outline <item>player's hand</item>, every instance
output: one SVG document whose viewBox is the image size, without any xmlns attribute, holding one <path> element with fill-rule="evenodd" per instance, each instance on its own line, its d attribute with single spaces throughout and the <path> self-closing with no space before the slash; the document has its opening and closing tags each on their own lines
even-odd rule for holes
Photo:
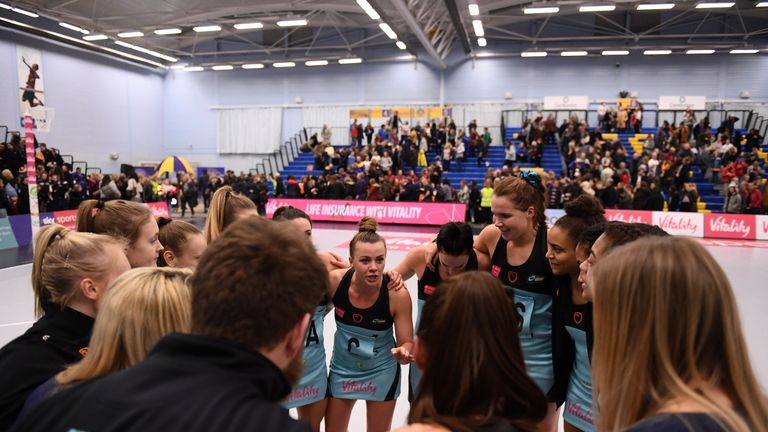
<svg viewBox="0 0 768 432">
<path fill-rule="evenodd" d="M 328 251 L 318 252 L 318 255 L 323 262 L 328 272 L 337 269 L 344 269 L 349 268 L 349 264 L 345 261 L 338 255 L 332 252 Z"/>
<path fill-rule="evenodd" d="M 405 282 L 403 281 L 402 277 L 398 272 L 393 270 L 390 270 L 385 273 L 388 277 L 389 275 L 390 280 L 387 287 L 389 291 L 390 290 L 398 291 L 402 289 L 406 288 Z"/>
<path fill-rule="evenodd" d="M 406 365 L 412 362 L 414 359 L 413 355 L 405 348 L 403 346 L 391 349 L 391 354 L 399 364 Z"/>
<path fill-rule="evenodd" d="M 433 242 L 426 245 L 425 250 L 425 261 L 426 265 L 430 270 L 434 271 L 435 269 L 434 264 L 433 266 L 433 261 L 438 252 L 436 243 Z"/>
</svg>

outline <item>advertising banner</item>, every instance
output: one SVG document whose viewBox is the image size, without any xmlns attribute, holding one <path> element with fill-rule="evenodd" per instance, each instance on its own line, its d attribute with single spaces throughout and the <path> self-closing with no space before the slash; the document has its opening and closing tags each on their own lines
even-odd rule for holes
<svg viewBox="0 0 768 432">
<path fill-rule="evenodd" d="M 453 221 L 463 222 L 465 218 L 465 205 L 453 203 L 386 202 L 380 201 L 313 200 L 299 199 L 278 199 L 269 199 L 267 206 L 267 217 L 271 218 L 277 208 L 289 205 L 304 211 L 315 221 L 356 222 L 366 216 L 374 217 L 379 223 L 418 225 L 440 225 Z"/>
<path fill-rule="evenodd" d="M 762 215 L 758 215 L 756 218 L 756 240 L 768 240 L 768 216 Z"/>
<path fill-rule="evenodd" d="M 700 238 L 704 237 L 704 213 L 688 213 L 666 212 L 659 212 L 657 211 L 653 213 L 653 224 L 658 226 L 663 229 L 668 233 L 672 235 L 695 237 Z"/>
<path fill-rule="evenodd" d="M 670 110 L 683 111 L 688 108 L 695 110 L 705 110 L 706 106 L 706 96 L 660 96 L 659 99 L 658 110 Z"/>
<path fill-rule="evenodd" d="M 617 210 L 607 209 L 605 217 L 610 221 L 616 221 L 630 223 L 638 223 L 653 224 L 653 217 L 652 212 L 639 210 Z"/>
<path fill-rule="evenodd" d="M 52 119 L 48 118 L 52 111 L 45 108 L 45 97 L 42 62 L 42 56 L 39 50 L 19 45 L 17 45 L 17 50 L 18 99 L 20 106 L 20 126 L 25 128 L 24 119 L 25 115 L 30 115 L 32 119 L 33 128 L 39 131 L 50 131 L 50 123 Z"/>
<path fill-rule="evenodd" d="M 543 110 L 587 110 L 589 102 L 589 98 L 586 96 L 545 96 L 544 99 Z"/>
<path fill-rule="evenodd" d="M 734 239 L 756 239 L 756 217 L 753 215 L 729 214 L 707 214 L 705 218 L 705 225 L 704 238 Z"/>
</svg>

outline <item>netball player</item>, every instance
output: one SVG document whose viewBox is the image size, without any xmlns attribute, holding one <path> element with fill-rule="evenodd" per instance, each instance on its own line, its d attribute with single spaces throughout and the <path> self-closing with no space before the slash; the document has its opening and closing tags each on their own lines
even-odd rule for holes
<svg viewBox="0 0 768 432">
<path fill-rule="evenodd" d="M 326 415 L 326 431 L 331 432 L 346 432 L 352 409 L 357 400 L 365 400 L 367 412 L 367 431 L 372 432 L 389 430 L 397 398 L 400 391 L 400 364 L 408 364 L 411 360 L 413 332 L 411 299 L 407 289 L 389 290 L 387 286 L 389 277 L 385 275 L 386 246 L 383 238 L 376 233 L 376 220 L 366 217 L 360 221 L 359 230 L 350 243 L 350 262 L 353 266 L 348 270 L 341 269 L 330 272 L 329 277 L 330 284 L 329 295 L 334 305 L 337 329 L 330 367 L 328 409 Z"/>
<path fill-rule="evenodd" d="M 79 205 L 77 216 L 77 231 L 108 235 L 119 240 L 127 243 L 126 254 L 132 268 L 156 266 L 159 255 L 163 248 L 158 239 L 159 233 L 158 225 L 149 208 L 142 204 L 123 200 L 115 200 L 106 202 L 94 200 L 86 200 Z"/>
<path fill-rule="evenodd" d="M 108 236 L 86 233 L 72 232 L 60 225 L 52 225 L 41 230 L 35 241 L 35 254 L 32 270 L 32 284 L 35 295 L 37 316 L 43 316 L 22 335 L 12 341 L 0 350 L 0 430 L 7 430 L 14 422 L 26 399 L 33 390 L 60 371 L 68 364 L 81 360 L 87 351 L 93 325 L 100 302 L 108 288 L 117 277 L 131 268 L 124 251 L 124 244 Z"/>
<path fill-rule="evenodd" d="M 242 218 L 258 214 L 257 208 L 253 201 L 242 195 L 234 192 L 231 186 L 224 186 L 216 190 L 211 200 L 210 207 L 206 221 L 204 231 L 206 240 L 208 244 L 216 240 L 227 227 L 234 222 Z"/>
<path fill-rule="evenodd" d="M 406 280 L 416 275 L 418 279 L 418 294 L 416 328 L 418 328 L 424 303 L 435 291 L 442 281 L 464 272 L 478 269 L 478 259 L 473 247 L 473 235 L 471 227 L 466 223 L 450 222 L 441 227 L 435 242 L 437 249 L 437 253 L 431 263 L 431 268 L 427 266 L 425 250 L 432 245 L 422 245 L 411 250 L 406 257 L 395 269 Z M 416 392 L 421 374 L 419 369 L 415 364 L 411 364 L 409 376 L 410 385 L 409 390 L 411 401 Z"/>
<path fill-rule="evenodd" d="M 565 216 L 558 219 L 549 231 L 547 238 L 548 247 L 546 256 L 553 271 L 559 308 L 554 311 L 553 320 L 553 333 L 556 341 L 554 348 L 556 357 L 561 356 L 560 369 L 556 371 L 558 393 L 556 400 L 565 400 L 564 418 L 566 431 L 595 431 L 592 404 L 591 368 L 590 362 L 592 339 L 592 314 L 591 305 L 583 295 L 582 288 L 578 281 L 579 271 L 579 258 L 578 243 L 581 236 L 593 226 L 597 225 L 599 230 L 605 220 L 603 207 L 597 199 L 588 195 L 582 195 L 565 204 Z"/>
<path fill-rule="evenodd" d="M 595 401 L 599 401 L 599 429 L 606 431 L 651 432 L 687 431 L 708 432 L 768 432 L 768 404 L 751 364 L 739 317 L 739 312 L 732 288 L 724 272 L 713 257 L 696 240 L 678 237 L 648 237 L 618 248 L 602 258 L 589 272 L 594 292 L 594 314 L 595 340 L 593 360 L 594 366 Z"/>
<path fill-rule="evenodd" d="M 197 227 L 186 221 L 174 220 L 164 217 L 158 217 L 157 221 L 159 229 L 159 241 L 163 246 L 163 250 L 158 258 L 158 267 L 174 267 L 195 269 L 201 257 L 207 246 L 205 239 L 202 232 Z"/>
</svg>

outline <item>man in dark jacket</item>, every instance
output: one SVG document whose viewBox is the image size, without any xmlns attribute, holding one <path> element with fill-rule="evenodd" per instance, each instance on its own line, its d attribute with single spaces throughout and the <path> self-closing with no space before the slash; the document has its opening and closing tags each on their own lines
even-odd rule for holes
<svg viewBox="0 0 768 432">
<path fill-rule="evenodd" d="M 311 313 L 327 289 L 327 271 L 309 241 L 286 225 L 251 216 L 233 224 L 205 251 L 192 282 L 192 329 L 190 334 L 171 334 L 161 339 L 142 362 L 131 368 L 69 388 L 53 395 L 15 427 L 21 431 L 240 431 L 244 430 L 306 432 L 311 430 L 307 424 L 292 419 L 280 403 L 288 394 L 301 373 L 302 351 Z"/>
</svg>

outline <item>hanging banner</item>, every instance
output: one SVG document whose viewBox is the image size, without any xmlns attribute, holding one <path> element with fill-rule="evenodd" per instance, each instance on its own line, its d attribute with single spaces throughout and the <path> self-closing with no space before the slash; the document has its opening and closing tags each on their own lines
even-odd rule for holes
<svg viewBox="0 0 768 432">
<path fill-rule="evenodd" d="M 349 115 L 350 121 L 355 120 L 367 122 L 368 121 L 377 126 L 388 122 L 395 113 L 403 120 L 414 124 L 418 121 L 424 122 L 428 121 L 439 120 L 452 117 L 452 109 L 447 107 L 432 106 L 414 107 L 376 107 L 349 109 Z"/>
<path fill-rule="evenodd" d="M 589 99 L 587 96 L 545 96 L 544 99 L 543 110 L 587 110 Z"/>
<path fill-rule="evenodd" d="M 658 110 L 670 110 L 681 111 L 689 108 L 693 110 L 705 110 L 706 100 L 706 96 L 660 96 L 659 99 Z"/>
<path fill-rule="evenodd" d="M 617 106 L 620 108 L 624 108 L 628 110 L 633 110 L 639 107 L 639 103 L 638 99 L 634 98 L 620 98 L 618 99 L 617 100 Z"/>
<path fill-rule="evenodd" d="M 20 126 L 25 128 L 24 118 L 27 114 L 31 116 L 33 129 L 46 132 L 50 130 L 50 125 L 52 113 L 51 109 L 46 109 L 42 63 L 42 56 L 39 50 L 18 45 L 17 47 L 18 100 L 20 104 Z"/>
<path fill-rule="evenodd" d="M 26 174 L 29 194 L 29 205 L 33 239 L 39 230 L 40 225 L 38 201 L 38 188 L 36 176 L 36 166 L 34 142 L 33 119 L 31 115 L 26 115 L 24 118 L 25 140 L 26 160 Z"/>
</svg>

